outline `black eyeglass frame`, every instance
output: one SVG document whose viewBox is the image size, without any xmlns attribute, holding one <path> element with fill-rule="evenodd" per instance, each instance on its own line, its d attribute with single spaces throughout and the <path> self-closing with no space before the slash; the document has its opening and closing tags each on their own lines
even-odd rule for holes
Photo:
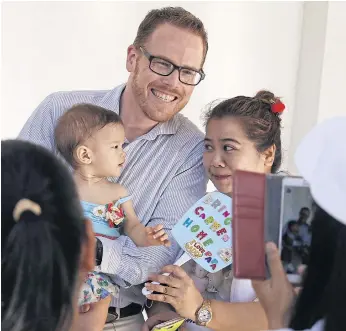
<svg viewBox="0 0 346 331">
<path fill-rule="evenodd" d="M 186 85 L 193 86 L 197 86 L 201 81 L 205 79 L 206 74 L 204 72 L 202 68 L 198 71 L 193 69 L 175 65 L 175 64 L 165 59 L 161 58 L 160 57 L 151 55 L 143 46 L 140 46 L 139 48 L 145 57 L 148 59 L 149 63 L 149 69 L 153 72 L 161 76 L 167 76 L 171 75 L 176 69 L 179 73 L 179 81 L 184 84 Z M 158 59 L 166 62 L 172 65 L 172 70 L 170 73 L 166 74 L 159 73 L 152 69 L 151 66 L 153 58 L 154 59 Z M 200 79 L 197 84 L 190 84 L 182 81 L 180 76 L 181 74 L 181 70 L 185 70 L 183 69 L 193 71 L 199 74 L 201 78 Z"/>
</svg>

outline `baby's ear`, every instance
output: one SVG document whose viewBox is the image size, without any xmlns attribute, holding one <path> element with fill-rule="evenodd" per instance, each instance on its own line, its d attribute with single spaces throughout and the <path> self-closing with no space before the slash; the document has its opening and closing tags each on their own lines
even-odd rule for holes
<svg viewBox="0 0 346 331">
<path fill-rule="evenodd" d="M 87 165 L 91 164 L 92 160 L 92 151 L 87 147 L 83 145 L 81 145 L 77 147 L 74 153 L 74 156 L 77 163 L 83 165 Z"/>
</svg>

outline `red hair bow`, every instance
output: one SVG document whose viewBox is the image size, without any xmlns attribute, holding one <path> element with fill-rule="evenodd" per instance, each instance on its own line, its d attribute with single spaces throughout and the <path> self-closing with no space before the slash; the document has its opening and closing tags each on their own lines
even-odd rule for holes
<svg viewBox="0 0 346 331">
<path fill-rule="evenodd" d="M 277 100 L 273 105 L 272 103 L 271 109 L 273 113 L 282 113 L 284 111 L 285 107 L 285 105 L 279 100 Z"/>
</svg>

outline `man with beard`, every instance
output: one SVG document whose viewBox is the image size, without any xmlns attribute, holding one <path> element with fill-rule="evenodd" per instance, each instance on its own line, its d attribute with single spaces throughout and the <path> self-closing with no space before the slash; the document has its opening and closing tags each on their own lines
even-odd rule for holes
<svg viewBox="0 0 346 331">
<path fill-rule="evenodd" d="M 126 68 L 130 74 L 127 83 L 108 91 L 87 91 L 59 92 L 49 95 L 38 107 L 31 116 L 20 133 L 19 139 L 28 140 L 43 146 L 55 152 L 54 129 L 60 116 L 73 105 L 80 103 L 94 104 L 112 110 L 120 115 L 124 125 L 126 140 L 123 148 L 127 155 L 123 170 L 119 178 L 113 179 L 126 187 L 132 196 L 136 211 L 143 224 L 153 226 L 161 223 L 168 233 L 188 208 L 205 194 L 207 182 L 202 164 L 203 144 L 203 135 L 193 123 L 179 113 L 188 102 L 194 89 L 204 78 L 203 66 L 208 48 L 207 35 L 202 22 L 192 14 L 180 7 L 170 7 L 150 11 L 140 25 L 134 43 L 127 48 Z M 115 241 L 104 238 L 97 239 L 96 263 L 100 271 L 114 276 L 115 281 L 121 286 L 120 295 L 112 300 L 105 330 L 139 330 L 144 320 L 141 313 L 145 298 L 140 291 L 142 286 L 132 286 L 146 282 L 149 273 L 158 272 L 165 265 L 174 263 L 180 250 L 175 241 L 170 248 L 162 246 L 139 248 L 126 236 L 121 236 Z"/>
</svg>

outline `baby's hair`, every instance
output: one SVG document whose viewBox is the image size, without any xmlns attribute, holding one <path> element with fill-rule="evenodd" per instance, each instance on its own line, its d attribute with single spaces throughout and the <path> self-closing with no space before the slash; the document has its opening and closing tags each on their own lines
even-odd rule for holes
<svg viewBox="0 0 346 331">
<path fill-rule="evenodd" d="M 77 167 L 74 157 L 74 152 L 77 147 L 82 144 L 96 132 L 109 124 L 123 124 L 119 115 L 113 111 L 109 110 L 102 107 L 90 104 L 77 104 L 65 112 L 59 119 L 55 131 L 55 141 L 58 151 L 73 168 Z"/>
<path fill-rule="evenodd" d="M 75 186 L 70 173 L 65 165 L 49 151 L 42 147 L 25 141 L 15 140 L 1 141 L 1 257 L 2 279 L 1 295 L 2 305 L 2 331 L 45 331 L 68 330 L 72 319 L 74 307 L 73 295 L 77 289 L 82 245 L 86 237 L 86 224 Z M 31 202 L 31 206 L 22 207 L 22 212 L 18 213 L 18 205 L 25 199 Z M 37 206 L 36 212 L 33 206 Z"/>
<path fill-rule="evenodd" d="M 272 105 L 279 100 L 271 91 L 261 90 L 253 97 L 239 96 L 225 100 L 215 106 L 212 105 L 205 115 L 205 124 L 206 126 L 211 119 L 221 119 L 225 117 L 234 117 L 240 120 L 240 122 L 248 138 L 255 143 L 256 149 L 261 153 L 273 145 L 275 145 L 276 149 L 274 161 L 271 170 L 272 173 L 276 173 L 280 168 L 282 161 L 281 132 L 281 119 L 279 114 L 272 111 Z"/>
</svg>

